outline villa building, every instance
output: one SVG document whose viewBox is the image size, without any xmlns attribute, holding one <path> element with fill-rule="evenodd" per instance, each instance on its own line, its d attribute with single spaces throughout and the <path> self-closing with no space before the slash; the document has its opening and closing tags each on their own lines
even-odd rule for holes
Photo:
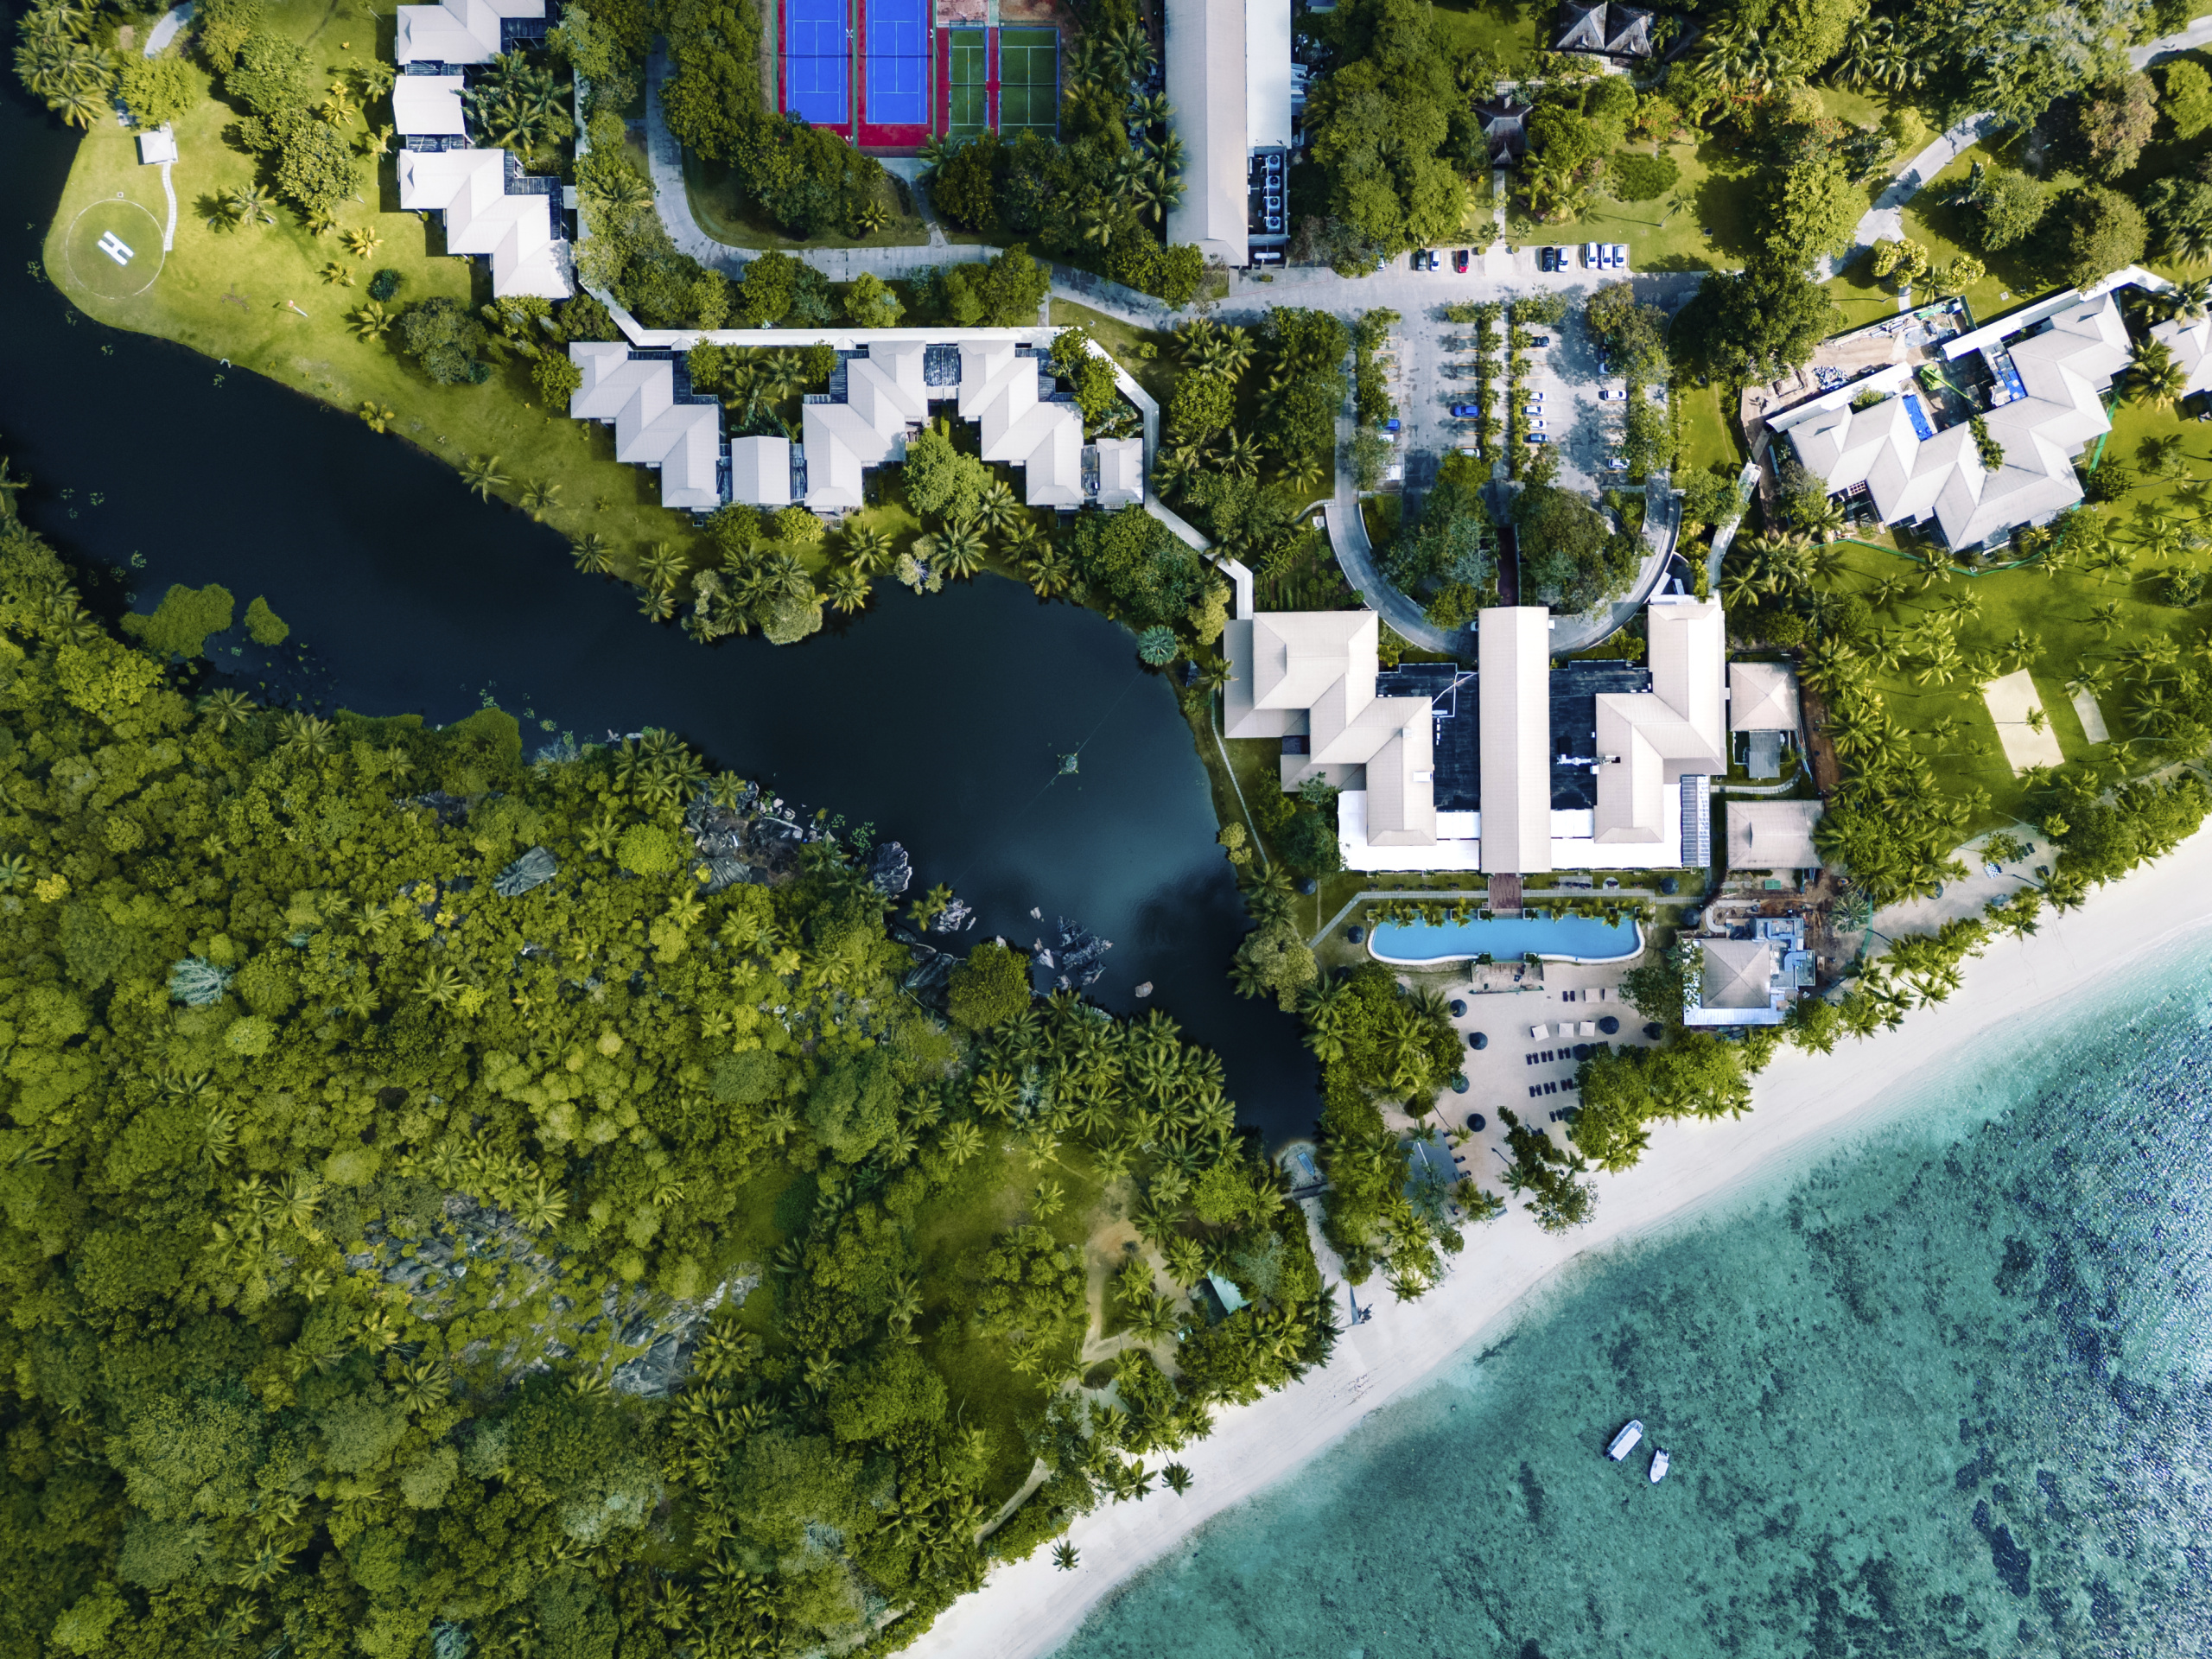
<svg viewBox="0 0 2212 1659">
<path fill-rule="evenodd" d="M 1577 0 L 1569 0 L 1561 8 L 1559 33 L 1554 49 L 1559 52 L 1595 54 L 1625 61 L 1650 59 L 1656 52 L 1650 32 L 1655 13 L 1607 0 L 1593 4 L 1577 3 Z"/>
<path fill-rule="evenodd" d="M 2111 428 L 2101 396 L 2130 359 L 2130 344 L 2114 293 L 2108 289 L 2088 296 L 2069 289 L 1986 326 L 1944 338 L 1919 362 L 1890 362 L 1764 419 L 1776 441 L 1847 505 L 1865 504 L 1885 525 L 1912 524 L 1961 554 L 2000 544 L 2022 526 L 2043 524 L 2083 498 L 2072 459 Z M 1985 456 L 1971 425 L 1978 414 L 2000 453 Z"/>
<path fill-rule="evenodd" d="M 1515 93 L 1509 92 L 1491 99 L 1478 99 L 1473 105 L 1473 116 L 1484 132 L 1491 167 L 1496 168 L 1515 165 L 1526 156 L 1528 144 L 1527 119 L 1533 107 L 1519 99 Z"/>
<path fill-rule="evenodd" d="M 1752 925 L 1750 938 L 1707 938 L 1696 941 L 1686 976 L 1683 1024 L 1695 1027 L 1782 1025 L 1799 992 L 1811 988 L 1815 982 L 1814 957 L 1804 947 L 1802 918 L 1760 918 Z"/>
<path fill-rule="evenodd" d="M 1779 663 L 1739 662 L 1729 664 L 1730 734 L 1742 738 L 1742 758 L 1748 775 L 1758 781 L 1780 777 L 1783 742 L 1801 744 L 1801 716 L 1796 676 L 1787 665 Z"/>
<path fill-rule="evenodd" d="M 1166 238 L 1170 244 L 1196 244 L 1206 257 L 1235 266 L 1281 263 L 1288 235 L 1287 182 L 1293 134 L 1292 0 L 1167 0 L 1164 54 L 1166 94 L 1185 156 L 1184 194 L 1167 216 Z"/>
<path fill-rule="evenodd" d="M 671 346 L 645 351 L 619 343 L 571 342 L 569 354 L 585 373 L 585 385 L 570 398 L 570 415 L 616 425 L 618 458 L 660 468 L 663 504 L 706 512 L 728 500 L 771 508 L 799 503 L 821 514 L 839 514 L 863 505 L 867 470 L 904 461 L 907 442 L 931 420 L 952 414 L 978 425 L 981 459 L 1019 469 L 1026 504 L 1060 511 L 1143 504 L 1147 474 L 1142 438 L 1102 438 L 1086 444 L 1081 414 L 1049 366 L 1050 330 L 898 330 L 855 331 L 842 337 L 827 389 L 803 398 L 798 442 L 785 435 L 745 435 L 723 442 L 716 400 L 691 393 L 683 353 Z M 776 332 L 717 334 L 710 338 L 732 343 L 788 346 L 793 336 Z"/>
<path fill-rule="evenodd" d="M 1761 872 L 1792 879 L 1800 872 L 1819 869 L 1823 861 L 1815 844 L 1815 832 L 1824 809 L 1818 800 L 1780 800 L 1732 798 L 1725 803 L 1726 868 L 1730 873 Z"/>
<path fill-rule="evenodd" d="M 396 9 L 395 60 L 402 67 L 417 64 L 454 66 L 488 63 L 505 51 L 526 41 L 543 41 L 547 29 L 545 0 L 448 0 L 448 3 L 435 5 L 401 5 Z"/>
<path fill-rule="evenodd" d="M 546 28 L 544 0 L 454 0 L 452 5 L 398 7 L 395 54 L 400 71 L 391 90 L 395 130 L 402 143 L 397 165 L 401 208 L 441 216 L 448 254 L 486 258 L 494 297 L 524 296 L 564 300 L 573 293 L 564 193 L 556 176 L 527 175 L 505 150 L 469 147 L 464 68 L 490 62 L 503 51 L 543 37 Z"/>
<path fill-rule="evenodd" d="M 1709 778 L 1728 767 L 1725 621 L 1719 604 L 1677 597 L 1653 599 L 1647 611 L 1651 664 L 1549 661 L 1549 613 L 1541 607 L 1492 608 L 1478 617 L 1477 669 L 1441 663 L 1379 666 L 1376 618 L 1371 611 L 1269 613 L 1230 621 L 1224 639 L 1233 676 L 1225 692 L 1224 735 L 1278 742 L 1281 787 L 1290 791 L 1315 776 L 1338 788 L 1339 842 L 1348 868 L 1363 870 L 1464 869 L 1515 874 L 1565 869 L 1667 869 L 1710 862 Z"/>
<path fill-rule="evenodd" d="M 2151 327 L 2151 337 L 2166 345 L 2173 353 L 2175 362 L 2185 377 L 2183 398 L 2200 397 L 2212 389 L 2212 310 L 2192 318 L 2173 317 Z"/>
<path fill-rule="evenodd" d="M 569 357 L 583 374 L 583 384 L 571 395 L 569 411 L 573 418 L 597 420 L 615 428 L 617 460 L 658 470 L 663 506 L 711 511 L 724 500 L 721 480 L 721 409 L 715 398 L 691 394 L 687 375 L 679 387 L 677 378 L 679 365 L 670 353 L 641 353 L 622 343 L 570 342 Z"/>
</svg>

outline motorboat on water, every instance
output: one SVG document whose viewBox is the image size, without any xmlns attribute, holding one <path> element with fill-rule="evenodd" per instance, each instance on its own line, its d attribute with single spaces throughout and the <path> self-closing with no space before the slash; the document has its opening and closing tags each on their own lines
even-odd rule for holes
<svg viewBox="0 0 2212 1659">
<path fill-rule="evenodd" d="M 1655 1448 L 1649 1471 L 1649 1478 L 1651 1484 L 1656 1484 L 1665 1478 L 1669 1470 L 1671 1460 L 1671 1452 L 1665 1448 Z"/>
<path fill-rule="evenodd" d="M 1611 1460 L 1623 1461 L 1642 1440 L 1645 1427 L 1640 1420 L 1630 1420 L 1613 1438 L 1607 1446 L 1606 1454 Z"/>
</svg>

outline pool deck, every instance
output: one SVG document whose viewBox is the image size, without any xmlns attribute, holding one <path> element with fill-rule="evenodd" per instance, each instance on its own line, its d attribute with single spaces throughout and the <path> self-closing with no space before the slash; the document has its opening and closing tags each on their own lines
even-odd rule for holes
<svg viewBox="0 0 2212 1659">
<path fill-rule="evenodd" d="M 1628 964 L 1571 964 L 1554 961 L 1544 963 L 1541 984 L 1517 992 L 1470 995 L 1465 988 L 1434 988 L 1465 1002 L 1468 1012 L 1451 1021 L 1461 1035 L 1468 1093 L 1454 1094 L 1448 1086 L 1438 1093 L 1442 1118 L 1461 1170 L 1492 1192 L 1503 1197 L 1504 1129 L 1497 1109 L 1504 1105 L 1565 1147 L 1567 1124 L 1550 1122 L 1550 1114 L 1580 1101 L 1562 1087 L 1551 1095 L 1531 1098 L 1529 1087 L 1571 1083 L 1579 1066 L 1570 1057 L 1574 1043 L 1599 1041 L 1643 1048 L 1656 1046 L 1642 1035 L 1646 1018 L 1620 997 L 1619 983 Z M 1621 1030 L 1613 1037 L 1559 1036 L 1561 1021 L 1594 1020 L 1609 1014 L 1621 1020 Z M 1400 1134 L 1415 1134 L 1439 1122 L 1435 1114 L 1416 1122 L 1393 1103 L 1383 1103 L 1386 1125 Z M 1480 1052 L 1465 1046 L 1466 1033 L 1485 1032 L 1490 1046 Z M 1488 1122 L 1481 1134 L 1470 1134 L 1464 1126 L 1470 1113 L 1481 1112 Z M 1546 1024 L 1553 1036 L 1539 1042 L 1529 1034 L 1535 1025 Z M 1531 1065 L 1525 1056 L 1548 1051 L 1556 1058 Z M 1581 995 L 1602 988 L 1610 993 L 1605 1000 Z"/>
</svg>

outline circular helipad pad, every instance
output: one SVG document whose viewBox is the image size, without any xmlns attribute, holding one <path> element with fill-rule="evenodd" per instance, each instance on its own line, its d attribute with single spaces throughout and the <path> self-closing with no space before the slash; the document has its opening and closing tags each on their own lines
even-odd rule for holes
<svg viewBox="0 0 2212 1659">
<path fill-rule="evenodd" d="M 148 207 L 126 197 L 92 203 L 79 213 L 65 238 L 65 254 L 69 276 L 76 284 L 104 298 L 130 298 L 146 290 L 159 275 L 164 262 L 162 221 Z"/>
</svg>

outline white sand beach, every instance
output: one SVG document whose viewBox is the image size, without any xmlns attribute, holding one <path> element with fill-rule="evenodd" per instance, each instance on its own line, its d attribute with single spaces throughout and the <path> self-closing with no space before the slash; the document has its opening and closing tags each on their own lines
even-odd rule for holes
<svg viewBox="0 0 2212 1659">
<path fill-rule="evenodd" d="M 1962 1044 L 2008 1020 L 2143 964 L 2160 942 L 2212 922 L 2212 830 L 2204 831 L 2161 861 L 2097 893 L 2081 911 L 2045 921 L 2031 939 L 1999 941 L 1966 969 L 1963 988 L 1946 1004 L 1910 1014 L 1900 1029 L 1815 1057 L 1786 1049 L 1756 1082 L 1752 1112 L 1734 1122 L 1660 1125 L 1640 1166 L 1620 1177 L 1602 1177 L 1596 1220 L 1564 1238 L 1546 1237 L 1517 1205 L 1500 1221 L 1473 1229 L 1446 1279 L 1418 1304 L 1397 1304 L 1377 1277 L 1359 1295 L 1377 1304 L 1373 1320 L 1341 1337 L 1332 1364 L 1285 1391 L 1222 1415 L 1211 1437 L 1179 1455 L 1195 1478 L 1185 1497 L 1160 1489 L 1141 1502 L 1107 1505 L 1076 1523 L 1070 1536 L 1081 1554 L 1076 1571 L 1056 1570 L 1047 1548 L 993 1572 L 980 1592 L 955 1605 L 907 1652 L 973 1659 L 1030 1659 L 1058 1647 L 1105 1596 L 1210 1517 L 1293 1473 L 1381 1406 L 1419 1384 L 1578 1257 L 1643 1236 L 1815 1158 L 1904 1106 L 1914 1074 L 1942 1065 Z"/>
</svg>

